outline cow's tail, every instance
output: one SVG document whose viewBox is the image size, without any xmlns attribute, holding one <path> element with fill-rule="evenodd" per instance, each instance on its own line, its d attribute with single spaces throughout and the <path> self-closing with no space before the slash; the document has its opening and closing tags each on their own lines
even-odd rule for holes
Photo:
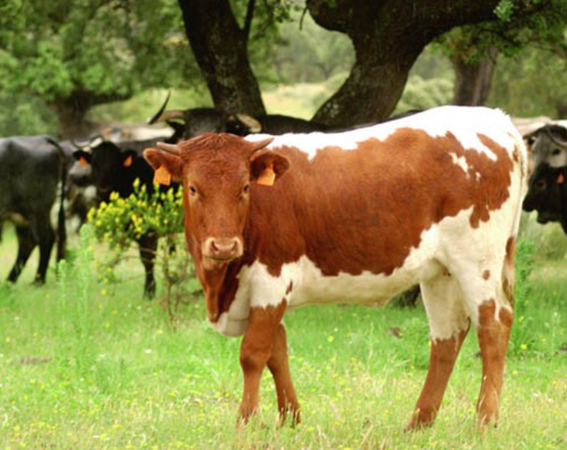
<svg viewBox="0 0 567 450">
<path fill-rule="evenodd" d="M 527 192 L 528 164 L 528 155 L 525 143 L 519 132 L 513 127 L 509 134 L 513 141 L 513 147 L 512 154 L 514 165 L 513 174 L 519 173 L 519 185 L 517 189 L 517 197 L 512 201 L 515 201 L 515 207 L 513 220 L 506 246 L 506 255 L 503 266 L 502 273 L 502 285 L 504 293 L 510 305 L 513 306 L 514 300 L 514 288 L 515 280 L 514 259 L 521 216 L 523 200 Z M 513 190 L 513 180 L 510 187 Z"/>
<path fill-rule="evenodd" d="M 67 170 L 67 164 L 66 155 L 63 149 L 60 145 L 59 142 L 49 136 L 48 142 L 52 144 L 58 151 L 60 158 L 60 202 L 57 217 L 57 262 L 65 258 L 66 250 L 66 244 L 67 236 L 65 220 L 65 204 L 66 192 Z"/>
</svg>

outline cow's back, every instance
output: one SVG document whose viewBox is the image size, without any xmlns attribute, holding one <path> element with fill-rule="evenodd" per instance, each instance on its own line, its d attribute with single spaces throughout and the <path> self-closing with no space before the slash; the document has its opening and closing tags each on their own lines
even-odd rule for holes
<svg viewBox="0 0 567 450">
<path fill-rule="evenodd" d="M 294 286 L 286 297 L 290 305 L 352 298 L 356 301 L 385 300 L 411 285 L 434 276 L 453 262 L 458 265 L 458 254 L 474 242 L 477 246 L 476 252 L 493 253 L 493 243 L 502 241 L 502 253 L 507 239 L 515 234 L 519 219 L 519 206 L 525 187 L 525 150 L 520 137 L 507 116 L 500 112 L 484 108 L 446 107 L 376 126 L 339 134 L 286 135 L 275 138 L 270 147 L 290 159 L 290 169 L 273 187 L 255 186 L 252 196 L 249 266 L 243 267 L 240 279 L 248 279 L 254 285 L 256 277 L 285 287 Z M 280 303 L 280 289 L 275 289 L 278 293 L 263 304 Z"/>
<path fill-rule="evenodd" d="M 32 136 L 28 137 L 13 137 L 0 140 L 0 187 L 0 209 L 3 213 L 14 212 L 22 214 L 32 214 L 39 209 L 49 209 L 56 198 L 56 190 L 61 174 L 61 156 L 56 148 L 50 141 L 49 136 Z"/>
</svg>

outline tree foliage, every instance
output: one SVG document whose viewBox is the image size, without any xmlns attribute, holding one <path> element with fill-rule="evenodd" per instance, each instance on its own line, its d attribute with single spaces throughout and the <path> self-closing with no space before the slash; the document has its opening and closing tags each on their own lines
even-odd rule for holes
<svg viewBox="0 0 567 450">
<path fill-rule="evenodd" d="M 516 116 L 525 117 L 544 115 L 556 119 L 567 119 L 567 58 L 560 53 L 556 53 L 534 47 L 530 47 L 520 54 L 512 58 L 508 58 L 505 63 L 499 65 L 495 74 L 492 92 L 489 98 L 489 105 L 504 107 L 510 113 Z"/>
<path fill-rule="evenodd" d="M 64 120 L 70 120 L 74 114 L 82 120 L 92 106 L 110 101 L 129 98 L 136 92 L 151 86 L 179 85 L 199 76 L 188 51 L 177 6 L 166 0 L 60 0 L 47 2 L 39 0 L 6 0 L 0 8 L 0 90 L 6 93 L 26 92 L 43 100 Z"/>
</svg>

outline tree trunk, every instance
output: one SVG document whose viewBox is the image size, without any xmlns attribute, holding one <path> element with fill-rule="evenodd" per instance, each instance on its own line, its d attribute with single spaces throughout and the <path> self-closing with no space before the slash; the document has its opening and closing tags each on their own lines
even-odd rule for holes
<svg viewBox="0 0 567 450">
<path fill-rule="evenodd" d="M 368 47 L 355 44 L 356 60 L 348 78 L 341 87 L 317 112 L 312 120 L 335 127 L 340 127 L 356 125 L 381 121 L 387 118 L 395 108 L 403 92 L 411 67 L 423 49 L 424 44 L 416 43 L 403 50 L 399 47 L 396 52 L 387 51 L 388 46 L 372 49 Z"/>
<path fill-rule="evenodd" d="M 563 120 L 567 119 L 567 101 L 562 101 L 558 100 L 555 105 L 555 107 L 557 115 L 556 114 L 557 119 L 562 120 Z"/>
<path fill-rule="evenodd" d="M 335 126 L 348 126 L 384 120 L 391 114 L 402 94 L 411 67 L 425 46 L 435 37 L 457 26 L 495 19 L 494 9 L 500 0 L 473 2 L 469 0 L 412 0 L 395 2 L 386 0 L 333 0 L 307 0 L 306 5 L 315 21 L 324 28 L 345 33 L 352 39 L 356 54 L 356 61 L 348 78 L 338 91 L 319 109 L 312 120 Z"/>
<path fill-rule="evenodd" d="M 481 106 L 485 105 L 489 94 L 493 75 L 496 64 L 496 59 L 499 51 L 493 46 L 489 51 L 486 58 L 474 63 L 468 63 L 462 55 L 456 54 L 451 57 L 451 61 L 456 75 L 453 104 L 458 105 L 477 106 Z"/>
<path fill-rule="evenodd" d="M 102 104 L 127 100 L 132 97 L 133 93 L 130 88 L 125 92 L 118 93 L 96 94 L 92 91 L 84 90 L 75 90 L 69 96 L 57 98 L 48 104 L 57 116 L 60 134 L 62 139 L 84 139 L 90 134 L 98 129 L 98 125 L 86 120 L 87 113 L 93 107 Z"/>
<path fill-rule="evenodd" d="M 249 30 L 249 17 L 243 29 L 239 27 L 228 0 L 178 0 L 182 11 L 187 36 L 196 60 L 204 76 L 216 107 L 229 112 L 243 112 L 253 115 L 266 114 L 257 80 L 251 68 L 248 56 L 247 46 Z"/>
<path fill-rule="evenodd" d="M 86 120 L 87 111 L 92 107 L 92 102 L 81 95 L 74 94 L 69 97 L 56 99 L 48 104 L 57 116 L 59 131 L 62 139 L 84 139 L 96 129 L 94 124 Z"/>
</svg>

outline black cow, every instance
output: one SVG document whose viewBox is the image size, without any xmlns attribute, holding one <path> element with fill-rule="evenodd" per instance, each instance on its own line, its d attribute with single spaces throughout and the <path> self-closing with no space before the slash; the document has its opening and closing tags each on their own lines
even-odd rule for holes
<svg viewBox="0 0 567 450">
<path fill-rule="evenodd" d="M 559 222 L 567 235 L 567 166 L 556 168 L 550 166 L 546 163 L 541 163 L 535 170 L 530 179 L 528 192 L 523 204 L 523 210 L 530 212 L 535 210 L 539 213 L 537 218 L 538 222 L 544 224 L 550 222 Z"/>
<path fill-rule="evenodd" d="M 184 110 L 166 110 L 170 95 L 169 93 L 164 103 L 152 118 L 148 119 L 149 124 L 161 122 L 166 122 L 173 127 L 177 135 L 181 134 L 183 139 L 189 139 L 206 132 L 215 133 L 226 132 L 242 136 L 255 133 L 265 133 L 275 135 L 290 133 L 305 133 L 315 131 L 330 131 L 329 127 L 323 124 L 283 115 L 264 115 L 253 117 L 246 114 L 230 114 L 214 108 L 195 108 Z M 181 120 L 182 124 L 174 121 Z"/>
<path fill-rule="evenodd" d="M 536 210 L 538 214 L 538 222 L 543 224 L 552 221 L 559 221 L 567 234 L 566 222 L 567 212 L 565 203 L 566 191 L 564 178 L 567 165 L 567 122 L 556 122 L 547 124 L 524 136 L 531 150 L 533 158 L 533 172 L 530 177 L 528 193 L 522 207 L 528 212 Z"/>
<path fill-rule="evenodd" d="M 111 192 L 116 192 L 121 198 L 128 198 L 134 191 L 133 184 L 136 179 L 140 179 L 140 186 L 145 185 L 149 195 L 153 195 L 154 189 L 153 180 L 154 172 L 148 164 L 136 150 L 126 150 L 122 149 L 110 141 L 104 141 L 93 147 L 91 151 L 77 150 L 73 155 L 77 162 L 75 168 L 78 166 L 85 169 L 84 173 L 76 172 L 71 174 L 71 180 L 82 187 L 92 183 L 95 187 L 99 201 L 109 201 Z M 155 294 L 154 262 L 158 244 L 158 235 L 154 232 L 148 232 L 140 237 L 137 241 L 139 248 L 141 260 L 145 269 L 145 277 L 144 296 L 152 298 Z"/>
<path fill-rule="evenodd" d="M 23 136 L 0 139 L 0 221 L 9 220 L 15 224 L 18 243 L 18 253 L 16 261 L 8 276 L 8 281 L 15 282 L 18 278 L 34 248 L 39 245 L 40 252 L 39 265 L 35 280 L 44 284 L 52 248 L 56 239 L 56 234 L 51 224 L 51 211 L 56 199 L 60 197 L 60 205 L 58 213 L 57 238 L 57 260 L 64 258 L 66 238 L 64 201 L 67 172 L 67 162 L 64 151 L 56 140 L 49 136 Z"/>
</svg>

